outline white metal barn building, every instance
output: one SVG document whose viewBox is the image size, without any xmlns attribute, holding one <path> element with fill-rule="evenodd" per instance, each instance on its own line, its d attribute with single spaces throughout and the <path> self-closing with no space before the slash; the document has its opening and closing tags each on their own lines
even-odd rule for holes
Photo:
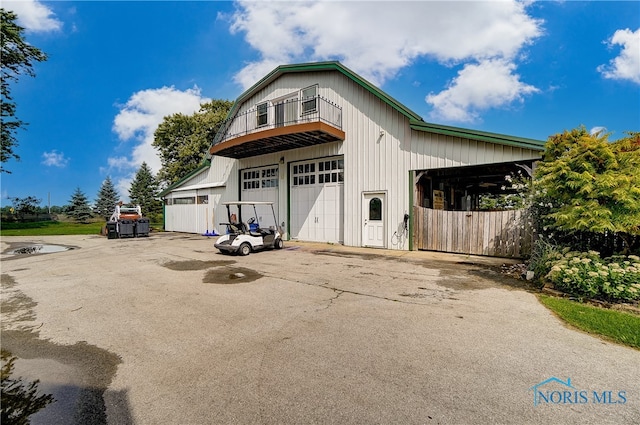
<svg viewBox="0 0 640 425">
<path fill-rule="evenodd" d="M 165 206 L 165 230 L 170 231 L 200 233 L 213 230 L 224 231 L 218 223 L 227 222 L 226 211 L 221 203 L 227 201 L 274 201 L 280 224 L 284 224 L 286 239 L 339 243 L 350 246 L 383 247 L 393 249 L 412 249 L 410 238 L 396 237 L 412 214 L 413 204 L 425 207 L 436 206 L 445 209 L 469 210 L 480 191 L 499 186 L 508 172 L 539 159 L 543 148 L 541 141 L 427 123 L 418 115 L 338 62 L 322 62 L 278 67 L 241 95 L 236 101 L 209 150 L 209 158 L 197 169 L 161 193 Z"/>
</svg>

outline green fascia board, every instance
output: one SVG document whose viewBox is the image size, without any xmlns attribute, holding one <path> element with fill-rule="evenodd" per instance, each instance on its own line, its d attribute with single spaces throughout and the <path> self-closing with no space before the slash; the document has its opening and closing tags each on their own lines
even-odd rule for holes
<svg viewBox="0 0 640 425">
<path fill-rule="evenodd" d="M 181 186 L 183 184 L 197 174 L 206 169 L 211 165 L 210 159 L 205 159 L 198 167 L 190 172 L 185 176 L 179 180 L 175 183 L 169 186 L 158 194 L 159 197 L 164 197 L 174 189 Z"/>
<path fill-rule="evenodd" d="M 420 120 L 410 120 L 410 127 L 415 130 L 440 134 L 481 141 L 497 144 L 505 145 L 543 152 L 546 141 L 524 138 L 513 136 L 467 129 L 430 123 Z"/>
</svg>

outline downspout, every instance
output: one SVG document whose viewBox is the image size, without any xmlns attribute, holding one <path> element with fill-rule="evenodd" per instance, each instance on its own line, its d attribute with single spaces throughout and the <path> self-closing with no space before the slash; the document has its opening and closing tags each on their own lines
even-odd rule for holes
<svg viewBox="0 0 640 425">
<path fill-rule="evenodd" d="M 413 220 L 414 216 L 413 212 L 414 202 L 414 171 L 410 170 L 409 171 L 409 213 L 408 211 L 409 217 L 408 229 L 409 233 L 409 250 L 412 251 L 414 250 L 413 243 L 414 245 L 413 236 Z"/>
<path fill-rule="evenodd" d="M 291 205 L 290 176 L 289 172 L 290 168 L 289 166 L 290 164 L 288 161 L 286 164 L 287 167 L 286 172 L 287 179 L 286 177 L 286 184 L 287 208 L 287 219 L 286 226 L 282 226 L 287 230 L 285 232 L 287 236 L 287 241 L 291 240 L 291 235 L 290 231 L 291 227 L 290 225 L 291 221 Z"/>
</svg>

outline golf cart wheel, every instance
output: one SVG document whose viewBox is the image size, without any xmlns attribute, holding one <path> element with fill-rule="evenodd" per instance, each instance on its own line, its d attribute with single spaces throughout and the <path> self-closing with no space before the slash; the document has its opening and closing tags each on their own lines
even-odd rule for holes
<svg viewBox="0 0 640 425">
<path fill-rule="evenodd" d="M 251 252 L 251 247 L 249 243 L 243 243 L 239 248 L 238 252 L 241 256 L 245 256 L 250 254 Z"/>
<path fill-rule="evenodd" d="M 274 248 L 277 249 L 282 249 L 284 246 L 283 240 L 281 238 L 277 238 L 274 244 Z"/>
</svg>

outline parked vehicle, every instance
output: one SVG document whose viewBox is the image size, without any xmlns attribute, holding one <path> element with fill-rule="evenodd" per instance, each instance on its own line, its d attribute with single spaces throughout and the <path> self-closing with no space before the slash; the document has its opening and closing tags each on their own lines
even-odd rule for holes
<svg viewBox="0 0 640 425">
<path fill-rule="evenodd" d="M 106 224 L 106 233 L 109 239 L 148 236 L 150 231 L 149 219 L 142 216 L 142 213 L 140 205 L 125 204 L 121 202 L 116 205 L 113 213 Z"/>
<path fill-rule="evenodd" d="M 245 256 L 254 251 L 267 248 L 282 249 L 284 245 L 282 228 L 278 224 L 272 202 L 259 202 L 238 201 L 222 203 L 227 207 L 228 222 L 219 224 L 227 226 L 227 233 L 219 237 L 214 245 L 223 254 L 234 253 Z M 259 223 L 264 217 L 257 212 L 268 215 L 264 223 Z"/>
</svg>

